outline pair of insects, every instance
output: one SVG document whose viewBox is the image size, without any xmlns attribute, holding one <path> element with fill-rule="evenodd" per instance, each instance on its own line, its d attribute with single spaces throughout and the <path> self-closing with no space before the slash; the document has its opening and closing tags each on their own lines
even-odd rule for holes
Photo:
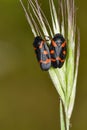
<svg viewBox="0 0 87 130">
<path fill-rule="evenodd" d="M 46 40 L 44 40 L 39 36 L 35 37 L 33 44 L 37 59 L 40 64 L 41 69 L 45 71 L 49 70 L 49 69 L 51 66 L 52 64 L 52 67 L 57 68 L 61 68 L 63 66 L 66 56 L 66 51 L 67 51 L 65 38 L 60 34 L 59 33 L 55 35 L 54 36 L 51 40 L 51 43 L 49 47 L 46 43 Z"/>
</svg>

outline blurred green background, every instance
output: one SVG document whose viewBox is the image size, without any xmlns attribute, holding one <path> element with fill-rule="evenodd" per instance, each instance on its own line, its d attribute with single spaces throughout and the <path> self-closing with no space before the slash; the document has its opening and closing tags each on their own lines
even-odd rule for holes
<svg viewBox="0 0 87 130">
<path fill-rule="evenodd" d="M 35 57 L 32 45 L 33 39 L 33 35 L 28 24 L 21 6 L 19 2 L 19 0 L 0 0 L 0 130 L 54 130 L 58 130 L 59 128 L 59 98 L 57 93 L 49 77 L 48 73 L 44 72 L 41 71 L 35 58 Z M 75 105 L 71 121 L 71 130 L 78 130 L 87 129 L 87 58 L 87 43 L 86 45 L 87 39 L 86 41 L 87 35 L 87 0 L 81 0 L 83 1 L 76 0 L 77 10 L 77 22 L 79 29 L 80 27 L 81 39 L 81 53 L 79 71 L 77 89 L 77 93 Z M 48 0 L 44 0 L 42 3 L 46 3 L 47 1 Z M 43 5 L 41 4 L 41 6 L 45 6 Z"/>
</svg>

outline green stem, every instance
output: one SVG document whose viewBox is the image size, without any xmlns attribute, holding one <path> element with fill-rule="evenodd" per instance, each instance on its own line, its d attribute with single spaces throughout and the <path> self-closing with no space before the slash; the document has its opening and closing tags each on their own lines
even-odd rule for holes
<svg viewBox="0 0 87 130">
<path fill-rule="evenodd" d="M 60 122 L 61 130 L 65 130 L 65 126 L 64 117 L 63 107 L 61 99 L 60 101 Z"/>
<path fill-rule="evenodd" d="M 69 120 L 66 116 L 66 130 L 69 130 Z"/>
<path fill-rule="evenodd" d="M 66 124 L 66 130 L 69 130 L 70 122 L 70 120 L 68 116 L 68 112 L 66 108 L 65 112 L 65 116 Z"/>
<path fill-rule="evenodd" d="M 61 130 L 69 130 L 69 124 L 70 126 L 69 122 L 70 124 L 70 118 L 69 120 L 67 108 L 65 108 L 65 121 L 64 118 L 64 114 L 62 101 L 60 99 L 60 122 Z"/>
</svg>

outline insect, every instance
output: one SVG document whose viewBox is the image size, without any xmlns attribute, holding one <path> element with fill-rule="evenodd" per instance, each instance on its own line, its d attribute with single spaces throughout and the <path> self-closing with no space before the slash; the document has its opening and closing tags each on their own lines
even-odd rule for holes
<svg viewBox="0 0 87 130">
<path fill-rule="evenodd" d="M 33 44 L 36 55 L 37 59 L 40 64 L 41 69 L 45 71 L 49 70 L 49 69 L 51 66 L 51 58 L 49 49 L 45 41 L 46 40 L 43 40 L 40 36 L 36 36 L 38 37 L 35 37 Z"/>
<path fill-rule="evenodd" d="M 60 34 L 58 33 L 59 34 L 54 35 L 53 39 L 51 40 L 51 44 L 49 50 L 50 48 L 51 62 L 53 67 L 56 68 L 61 68 L 63 66 L 66 56 L 66 51 L 67 51 L 65 38 Z"/>
</svg>

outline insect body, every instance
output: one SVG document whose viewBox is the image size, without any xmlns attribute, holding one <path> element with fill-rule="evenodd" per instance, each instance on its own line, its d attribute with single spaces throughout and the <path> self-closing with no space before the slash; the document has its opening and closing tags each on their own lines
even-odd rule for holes
<svg viewBox="0 0 87 130">
<path fill-rule="evenodd" d="M 56 34 L 52 40 L 51 41 L 50 49 L 51 61 L 53 67 L 55 68 L 59 67 L 57 68 L 61 68 L 63 66 L 66 56 L 66 50 L 67 52 L 66 48 L 67 50 L 66 46 L 66 42 L 64 38 L 61 34 Z"/>
<path fill-rule="evenodd" d="M 33 43 L 34 48 L 36 55 L 37 59 L 40 64 L 41 69 L 47 71 L 51 66 L 51 61 L 50 52 L 48 47 L 44 40 L 39 36 L 35 37 L 35 39 Z"/>
</svg>

